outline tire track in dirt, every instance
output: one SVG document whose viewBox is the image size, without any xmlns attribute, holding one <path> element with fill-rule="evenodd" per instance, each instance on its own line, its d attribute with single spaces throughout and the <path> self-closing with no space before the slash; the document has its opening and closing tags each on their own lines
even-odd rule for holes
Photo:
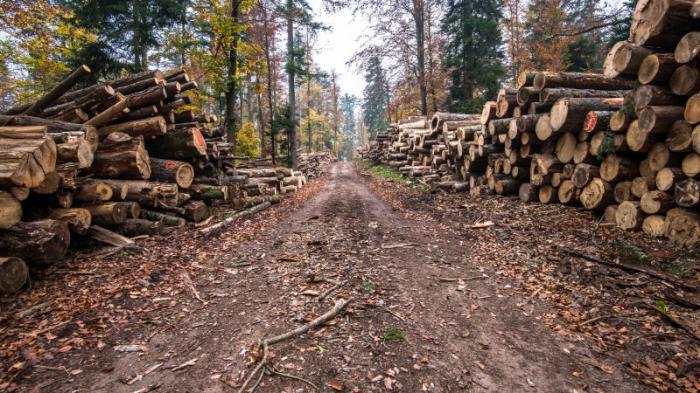
<svg viewBox="0 0 700 393">
<path fill-rule="evenodd" d="M 195 281 L 207 305 L 188 299 L 175 299 L 170 314 L 180 317 L 169 329 L 144 329 L 140 334 L 123 339 L 148 344 L 149 352 L 120 354 L 107 349 L 83 375 L 53 391 L 85 391 L 128 392 L 157 383 L 166 392 L 224 392 L 235 391 L 218 380 L 229 375 L 240 381 L 251 368 L 251 345 L 261 338 L 290 330 L 332 308 L 334 298 L 356 297 L 346 311 L 324 327 L 273 346 L 272 364 L 284 372 L 309 379 L 326 391 L 342 386 L 343 391 L 522 392 L 608 391 L 639 392 L 648 390 L 618 374 L 609 375 L 576 360 L 571 354 L 586 350 L 557 336 L 539 321 L 548 308 L 535 300 L 526 316 L 517 305 L 530 300 L 514 295 L 508 281 L 489 269 L 474 264 L 469 258 L 470 242 L 478 241 L 478 233 L 462 240 L 433 219 L 412 220 L 397 212 L 371 191 L 349 163 L 333 166 L 326 188 L 276 226 L 260 233 L 257 238 L 222 252 Z M 297 387 L 310 392 L 307 384 L 276 376 L 265 378 L 257 391 L 278 392 Z M 163 366 L 131 386 L 122 381 L 160 362 Z M 333 279 L 344 285 L 321 303 L 316 296 L 332 286 L 323 279 Z M 196 364 L 174 372 L 167 368 L 197 358 Z M 405 340 L 386 340 L 401 334 Z"/>
</svg>

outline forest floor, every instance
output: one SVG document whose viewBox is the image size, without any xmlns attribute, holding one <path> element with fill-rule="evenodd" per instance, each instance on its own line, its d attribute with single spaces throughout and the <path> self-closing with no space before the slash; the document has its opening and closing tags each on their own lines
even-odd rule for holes
<svg viewBox="0 0 700 393">
<path fill-rule="evenodd" d="M 0 389 L 33 392 L 236 392 L 262 357 L 258 341 L 303 326 L 346 299 L 351 302 L 327 323 L 270 346 L 268 369 L 256 389 L 262 392 L 314 391 L 309 382 L 323 391 L 366 392 L 392 391 L 415 392 L 597 392 L 698 391 L 699 352 L 696 298 L 678 287 L 697 287 L 698 250 L 677 250 L 670 244 L 601 225 L 590 213 L 557 205 L 524 204 L 513 198 L 472 199 L 464 195 L 431 193 L 400 181 L 359 171 L 351 164 L 336 164 L 325 177 L 313 181 L 294 197 L 210 240 L 194 236 L 191 229 L 139 242 L 143 250 L 110 255 L 78 254 L 69 262 L 37 277 L 33 287 L 16 299 L 3 303 L 0 318 Z M 671 281 L 573 256 L 565 249 L 665 272 Z"/>
</svg>

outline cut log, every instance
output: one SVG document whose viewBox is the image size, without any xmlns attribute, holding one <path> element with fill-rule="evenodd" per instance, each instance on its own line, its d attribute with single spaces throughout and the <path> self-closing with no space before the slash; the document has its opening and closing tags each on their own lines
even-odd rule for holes
<svg viewBox="0 0 700 393">
<path fill-rule="evenodd" d="M 639 82 L 643 84 L 655 84 L 662 85 L 667 84 L 670 80 L 672 75 L 681 64 L 677 63 L 673 55 L 669 53 L 667 54 L 655 53 L 657 54 L 651 54 L 645 58 L 641 65 L 640 65 L 638 77 Z"/>
<path fill-rule="evenodd" d="M 97 241 L 117 247 L 123 247 L 128 246 L 134 244 L 134 241 L 130 239 L 112 231 L 97 225 L 94 225 L 90 227 L 88 232 L 91 238 Z"/>
<path fill-rule="evenodd" d="M 553 154 L 540 154 L 534 156 L 531 162 L 530 175 L 531 183 L 538 186 L 551 183 L 551 174 L 555 172 L 561 172 L 563 165 Z"/>
<path fill-rule="evenodd" d="M 123 205 L 117 202 L 113 202 L 97 205 L 81 206 L 92 214 L 92 223 L 98 225 L 105 226 L 121 224 L 127 217 L 127 212 Z"/>
<path fill-rule="evenodd" d="M 222 200 L 224 201 L 229 200 L 230 197 L 228 192 L 229 188 L 226 186 L 214 186 L 199 184 L 194 184 L 189 187 L 188 193 L 189 192 L 193 200 L 200 200 L 207 201 Z M 258 184 L 267 184 L 265 183 L 255 183 Z M 264 179 L 269 179 L 267 178 L 261 178 Z M 275 181 L 277 181 L 275 176 Z"/>
<path fill-rule="evenodd" d="M 700 180 L 694 179 L 687 179 L 676 183 L 674 191 L 674 200 L 677 205 L 683 207 L 692 207 L 700 205 Z"/>
<path fill-rule="evenodd" d="M 673 152 L 688 152 L 691 150 L 693 141 L 693 127 L 683 120 L 678 120 L 672 124 L 667 135 L 665 142 L 669 150 Z M 700 131 L 698 132 L 698 138 L 700 138 Z M 698 141 L 700 144 L 700 139 Z"/>
<path fill-rule="evenodd" d="M 614 190 L 614 196 L 615 202 L 619 204 L 625 201 L 629 201 L 634 199 L 631 192 L 632 181 L 622 181 L 615 184 Z"/>
<path fill-rule="evenodd" d="M 161 233 L 163 226 L 162 222 L 135 218 L 131 218 L 125 220 L 122 224 L 112 227 L 113 230 L 122 235 L 127 237 L 146 236 L 156 235 Z"/>
<path fill-rule="evenodd" d="M 584 88 L 580 89 L 576 88 L 548 88 L 541 91 L 540 96 L 540 103 L 552 105 L 560 99 L 565 98 L 623 98 L 632 90 L 597 90 L 589 88 Z"/>
<path fill-rule="evenodd" d="M 29 277 L 27 265 L 21 258 L 9 257 L 0 257 L 0 293 L 5 294 L 12 294 L 18 292 L 28 281 Z"/>
<path fill-rule="evenodd" d="M 183 128 L 168 132 L 167 134 L 148 142 L 148 150 L 154 157 L 181 160 L 186 160 L 199 157 L 206 156 L 207 148 L 206 142 L 198 128 Z"/>
<path fill-rule="evenodd" d="M 556 101 L 550 113 L 550 124 L 554 132 L 561 131 L 578 131 L 583 123 L 588 112 L 599 110 L 611 111 L 619 109 L 623 103 L 624 98 L 563 98 Z"/>
<path fill-rule="evenodd" d="M 108 201 L 112 199 L 123 199 L 126 195 L 126 187 L 121 187 L 115 190 L 107 183 L 97 180 L 85 180 L 79 184 L 72 199 L 76 202 L 91 203 L 102 201 Z"/>
<path fill-rule="evenodd" d="M 52 139 L 46 136 L 46 126 L 30 126 L 24 127 L 8 126 L 0 128 L 0 166 L 0 186 L 5 187 L 16 186 L 33 188 L 41 184 L 48 173 L 55 172 L 55 168 L 57 156 L 55 143 Z"/>
<path fill-rule="evenodd" d="M 118 101 L 111 106 L 84 123 L 95 127 L 100 127 L 108 123 L 114 119 L 119 118 L 128 105 L 128 100 L 120 93 L 117 94 Z"/>
<path fill-rule="evenodd" d="M 134 93 L 127 96 L 128 101 L 130 109 L 135 108 L 133 109 L 151 105 L 156 105 L 168 97 L 165 87 L 159 85 L 143 91 Z"/>
<path fill-rule="evenodd" d="M 636 230 L 641 228 L 644 217 L 644 215 L 640 209 L 640 205 L 639 202 L 633 201 L 624 201 L 618 205 L 615 216 L 616 225 L 620 228 L 626 230 Z"/>
<path fill-rule="evenodd" d="M 625 142 L 630 151 L 637 152 L 647 152 L 651 147 L 655 143 L 661 139 L 663 135 L 659 133 L 655 134 L 651 134 L 647 132 L 642 131 L 639 124 L 639 120 L 633 120 L 630 124 L 625 135 Z"/>
<path fill-rule="evenodd" d="M 609 90 L 628 90 L 633 89 L 636 81 L 621 79 L 610 79 L 601 74 L 591 73 L 567 72 L 548 72 L 538 72 L 534 79 L 533 86 L 540 90 L 547 88 L 558 87 L 565 88 L 586 89 Z"/>
<path fill-rule="evenodd" d="M 602 219 L 604 223 L 616 225 L 616 212 L 618 207 L 619 206 L 614 204 L 606 207 L 603 212 Z"/>
<path fill-rule="evenodd" d="M 31 188 L 31 192 L 44 195 L 54 194 L 58 192 L 61 186 L 62 179 L 60 175 L 55 172 L 51 172 L 46 175 L 43 182 L 39 185 L 35 187 Z"/>
<path fill-rule="evenodd" d="M 142 137 L 134 138 L 126 134 L 119 132 L 113 132 L 107 136 L 105 140 L 101 142 L 94 158 L 93 164 L 88 171 L 97 177 L 114 178 L 139 179 L 148 179 L 151 175 L 150 162 L 148 153 L 145 148 Z"/>
<path fill-rule="evenodd" d="M 200 222 L 206 219 L 210 216 L 209 209 L 205 202 L 196 200 L 192 200 L 187 202 L 184 206 L 185 212 L 185 218 L 190 221 L 196 222 Z"/>
<path fill-rule="evenodd" d="M 622 110 L 615 111 L 612 115 L 610 119 L 610 123 L 609 123 L 611 131 L 616 132 L 621 132 L 626 130 L 631 120 L 631 116 L 629 116 L 625 109 L 620 109 Z"/>
<path fill-rule="evenodd" d="M 672 92 L 677 95 L 682 96 L 689 96 L 699 91 L 700 91 L 700 69 L 689 65 L 683 65 L 675 70 L 675 71 L 671 77 L 669 84 Z"/>
<path fill-rule="evenodd" d="M 514 179 L 504 178 L 506 179 L 501 179 L 496 181 L 495 186 L 495 190 L 498 195 L 513 195 L 518 193 L 520 185 L 520 182 Z"/>
<path fill-rule="evenodd" d="M 687 31 L 700 30 L 700 22 L 691 18 L 689 11 L 692 5 L 692 1 L 682 0 L 644 0 L 637 2 L 631 25 L 629 40 L 635 44 L 650 47 L 657 47 L 672 50 Z"/>
<path fill-rule="evenodd" d="M 580 189 L 577 188 L 571 180 L 565 179 L 567 180 L 563 180 L 557 190 L 558 199 L 560 203 L 567 205 L 574 204 L 578 202 L 580 193 Z"/>
<path fill-rule="evenodd" d="M 640 204 L 641 210 L 648 214 L 663 214 L 674 206 L 674 199 L 672 195 L 663 191 L 654 190 L 646 192 L 641 198 Z"/>
<path fill-rule="evenodd" d="M 640 198 L 649 191 L 654 190 L 655 186 L 655 178 L 643 176 L 639 176 L 632 179 L 631 184 L 631 194 L 637 198 Z"/>
<path fill-rule="evenodd" d="M 632 99 L 634 106 L 635 113 L 638 113 L 648 106 L 683 106 L 686 100 L 685 97 L 680 97 L 676 95 L 670 90 L 664 87 L 649 85 L 645 85 L 639 87 L 632 92 Z"/>
<path fill-rule="evenodd" d="M 666 229 L 665 233 L 666 237 L 683 246 L 692 247 L 700 240 L 700 215 L 682 208 L 674 208 L 667 212 L 665 226 Z"/>
<path fill-rule="evenodd" d="M 540 187 L 538 196 L 540 203 L 554 203 L 558 201 L 558 190 L 550 185 L 546 184 Z"/>
<path fill-rule="evenodd" d="M 593 155 L 590 150 L 591 150 L 589 143 L 584 141 L 577 144 L 574 150 L 573 159 L 573 164 L 582 164 L 580 163 L 590 164 L 594 163 L 598 160 L 596 158 L 597 154 Z"/>
<path fill-rule="evenodd" d="M 685 119 L 688 123 L 693 124 L 700 123 L 700 92 L 690 97 L 686 103 L 684 114 Z"/>
<path fill-rule="evenodd" d="M 442 123 L 446 121 L 471 120 L 477 120 L 481 117 L 478 115 L 468 114 L 454 113 L 440 112 L 436 112 L 433 116 L 430 123 L 430 128 L 433 130 L 440 130 L 442 127 Z"/>
<path fill-rule="evenodd" d="M 614 78 L 621 75 L 632 76 L 636 76 L 640 65 L 646 56 L 652 53 L 651 50 L 627 41 L 620 41 L 613 46 L 606 57 L 604 65 L 604 75 L 609 78 Z"/>
<path fill-rule="evenodd" d="M 50 219 L 66 222 L 69 226 L 70 230 L 75 233 L 84 234 L 90 226 L 92 221 L 92 215 L 88 209 L 80 208 L 69 208 L 65 209 L 52 209 L 49 215 Z"/>
<path fill-rule="evenodd" d="M 65 256 L 70 242 L 70 232 L 68 226 L 65 222 L 54 220 L 41 220 L 43 221 L 21 222 L 8 229 L 0 231 L 0 247 L 5 255 L 22 259 L 30 266 L 43 266 L 52 264 Z"/>
<path fill-rule="evenodd" d="M 553 133 L 553 130 L 551 126 L 550 118 L 550 114 L 543 114 L 538 118 L 535 129 L 535 133 L 537 137 L 537 139 L 541 141 L 545 141 L 550 138 Z"/>
<path fill-rule="evenodd" d="M 146 219 L 153 221 L 161 222 L 163 225 L 171 227 L 181 227 L 186 225 L 186 220 L 183 218 L 177 217 L 159 212 L 149 210 L 145 209 L 141 209 L 141 216 Z"/>
<path fill-rule="evenodd" d="M 654 237 L 659 237 L 664 236 L 665 230 L 665 215 L 651 215 L 644 218 L 642 225 L 643 232 L 649 236 Z"/>
<path fill-rule="evenodd" d="M 82 138 L 76 138 L 65 143 L 56 144 L 57 152 L 56 151 L 57 157 L 56 164 L 77 163 L 79 169 L 89 168 L 91 166 L 94 159 L 94 153 L 91 144 L 81 137 Z"/>
<path fill-rule="evenodd" d="M 485 125 L 495 117 L 495 115 L 497 107 L 497 102 L 495 101 L 487 101 L 484 105 L 480 119 L 480 124 Z"/>
<path fill-rule="evenodd" d="M 146 139 L 154 138 L 158 136 L 165 135 L 167 131 L 165 119 L 161 116 L 157 116 L 148 118 L 121 123 L 99 128 L 97 131 L 101 139 L 105 138 L 110 134 L 114 132 L 119 132 L 124 133 L 133 137 L 143 136 Z"/>
<path fill-rule="evenodd" d="M 691 31 L 682 37 L 675 48 L 674 54 L 676 62 L 683 64 L 692 62 L 697 59 L 700 52 L 700 31 Z"/>
<path fill-rule="evenodd" d="M 583 188 L 594 178 L 599 177 L 600 173 L 599 167 L 593 165 L 585 164 L 579 164 L 575 167 L 572 179 L 573 184 L 578 188 Z"/>
<path fill-rule="evenodd" d="M 698 176 L 700 173 L 700 154 L 696 153 L 691 153 L 686 155 L 682 162 L 681 167 L 682 170 L 685 175 L 690 178 Z"/>
<path fill-rule="evenodd" d="M 538 200 L 539 196 L 539 187 L 535 186 L 530 183 L 522 183 L 519 188 L 518 194 L 521 201 L 526 202 L 532 202 Z"/>
<path fill-rule="evenodd" d="M 201 229 L 201 233 L 205 236 L 211 236 L 215 235 L 219 233 L 225 229 L 230 225 L 238 220 L 249 216 L 257 213 L 270 207 L 272 203 L 268 201 L 257 205 L 247 210 L 239 212 L 221 222 L 212 225 Z"/>
<path fill-rule="evenodd" d="M 91 71 L 89 67 L 85 65 L 82 65 L 73 71 L 57 85 L 47 93 L 31 105 L 23 114 L 34 115 L 41 113 L 43 109 L 48 107 L 55 101 L 79 82 L 81 78 L 90 73 Z"/>
<path fill-rule="evenodd" d="M 126 188 L 126 194 L 124 200 L 138 203 L 143 206 L 154 207 L 165 207 L 173 205 L 170 201 L 177 199 L 178 195 L 178 188 L 176 184 L 168 183 L 145 181 L 119 180 L 111 180 L 103 179 L 102 181 L 108 184 L 113 188 L 120 189 Z"/>
<path fill-rule="evenodd" d="M 673 189 L 673 185 L 685 179 L 686 177 L 680 168 L 672 168 L 663 168 L 657 172 L 655 180 L 656 188 L 662 191 L 668 191 Z"/>
<path fill-rule="evenodd" d="M 580 200 L 584 207 L 589 210 L 604 210 L 609 205 L 614 203 L 614 189 L 609 183 L 600 178 L 595 178 L 581 191 Z"/>
<path fill-rule="evenodd" d="M 150 159 L 151 173 L 151 179 L 163 182 L 173 182 L 182 188 L 188 188 L 192 184 L 194 177 L 194 168 L 189 164 L 184 162 L 172 160 L 153 158 Z"/>
<path fill-rule="evenodd" d="M 573 159 L 574 153 L 577 143 L 577 137 L 572 133 L 568 132 L 560 135 L 556 143 L 555 150 L 556 156 L 559 161 L 563 163 L 570 163 Z"/>
<path fill-rule="evenodd" d="M 615 155 L 616 154 L 608 154 L 602 162 L 600 168 L 600 176 L 602 180 L 609 182 L 616 182 L 624 180 L 628 180 L 636 177 L 639 173 L 638 165 L 633 161 L 627 158 Z"/>
<path fill-rule="evenodd" d="M 699 154 L 700 154 L 700 125 L 699 125 L 694 128 L 691 136 L 692 142 L 692 147 L 693 151 Z"/>
<path fill-rule="evenodd" d="M 140 218 L 141 208 L 139 202 L 130 201 L 128 202 L 118 202 L 121 206 L 127 213 L 127 218 Z"/>
<path fill-rule="evenodd" d="M 649 133 L 667 133 L 675 121 L 683 119 L 684 108 L 681 106 L 648 106 L 638 113 L 638 124 L 640 132 Z"/>
<path fill-rule="evenodd" d="M 10 187 L 8 191 L 15 198 L 20 202 L 25 200 L 30 196 L 31 190 L 30 188 L 26 187 Z"/>
<path fill-rule="evenodd" d="M 23 212 L 21 203 L 11 193 L 0 190 L 0 229 L 6 229 L 11 227 L 20 222 Z"/>
<path fill-rule="evenodd" d="M 583 124 L 583 130 L 587 133 L 593 133 L 599 131 L 605 131 L 608 129 L 611 116 L 612 116 L 613 112 L 609 111 L 591 111 L 586 114 Z"/>
</svg>

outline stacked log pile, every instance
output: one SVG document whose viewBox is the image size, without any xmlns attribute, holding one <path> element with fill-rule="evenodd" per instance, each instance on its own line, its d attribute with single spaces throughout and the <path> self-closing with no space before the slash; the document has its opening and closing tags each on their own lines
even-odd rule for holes
<svg viewBox="0 0 700 393">
<path fill-rule="evenodd" d="M 607 56 L 604 73 L 524 72 L 518 77 L 518 89 L 503 88 L 495 99 L 486 103 L 477 126 L 467 122 L 452 131 L 449 126 L 437 131 L 433 126 L 441 121 L 448 125 L 452 115 L 437 113 L 429 126 L 426 122 L 407 127 L 408 121 L 393 125 L 372 145 L 359 152 L 364 158 L 395 167 L 401 171 L 458 191 L 469 190 L 474 196 L 494 192 L 500 195 L 518 195 L 524 201 L 557 202 L 600 212 L 623 229 L 641 229 L 652 237 L 665 236 L 688 247 L 700 241 L 700 58 L 700 21 L 689 14 L 690 2 L 649 0 L 638 3 L 629 40 L 616 44 Z"/>
<path fill-rule="evenodd" d="M 160 233 L 162 227 L 181 226 L 188 221 L 201 222 L 211 217 L 211 205 L 248 206 L 264 200 L 279 200 L 278 194 L 296 191 L 307 181 L 303 173 L 283 168 L 251 172 L 237 171 L 234 152 L 218 133 L 216 116 L 192 109 L 192 99 L 185 93 L 198 87 L 184 70 L 161 71 L 151 70 L 79 89 L 74 87 L 91 70 L 82 65 L 53 89 L 33 103 L 12 108 L 0 116 L 0 276 L 0 292 L 12 292 L 23 286 L 27 279 L 27 267 L 50 264 L 64 256 L 72 240 L 88 237 L 116 246 L 132 244 L 130 237 Z"/>
</svg>

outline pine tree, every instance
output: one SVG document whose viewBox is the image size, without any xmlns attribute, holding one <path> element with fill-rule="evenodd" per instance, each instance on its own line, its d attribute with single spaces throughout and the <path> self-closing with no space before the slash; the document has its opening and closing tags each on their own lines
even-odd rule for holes
<svg viewBox="0 0 700 393">
<path fill-rule="evenodd" d="M 568 46 L 566 57 L 567 71 L 592 71 L 600 68 L 605 55 L 606 49 L 604 46 L 604 31 L 599 29 L 595 29 L 588 32 L 576 35 Z M 600 16 L 600 10 L 598 4 L 598 0 L 572 0 L 563 4 L 563 9 L 568 15 L 567 28 L 577 31 L 584 31 L 590 26 L 596 23 Z"/>
<path fill-rule="evenodd" d="M 386 110 L 390 100 L 388 85 L 385 71 L 382 66 L 381 61 L 378 56 L 373 56 L 367 63 L 365 78 L 366 85 L 363 92 L 364 100 L 362 106 L 364 114 L 364 123 L 367 127 L 371 139 L 373 139 L 377 132 L 385 130 L 387 126 L 387 115 Z"/>
<path fill-rule="evenodd" d="M 358 101 L 355 95 L 344 94 L 340 100 L 340 104 L 342 116 L 342 128 L 343 142 L 339 157 L 342 159 L 348 159 L 353 157 L 354 148 L 357 141 L 357 128 L 355 116 L 355 109 Z"/>
<path fill-rule="evenodd" d="M 106 0 L 65 0 L 66 5 L 73 11 L 75 16 L 74 23 L 97 33 L 100 39 L 85 47 L 73 60 L 77 63 L 88 64 L 93 70 L 93 77 L 112 75 L 122 68 L 133 72 L 147 69 L 149 50 L 159 45 L 159 34 L 161 30 L 175 25 L 180 21 L 186 4 L 185 0 L 136 0 L 130 1 Z"/>
<path fill-rule="evenodd" d="M 563 70 L 567 65 L 566 60 L 568 45 L 572 42 L 571 37 L 565 37 L 557 35 L 565 25 L 567 17 L 562 7 L 561 0 L 532 0 L 529 5 L 524 25 L 525 31 L 525 45 L 529 54 L 528 59 L 523 59 L 525 64 L 524 69 L 555 71 Z"/>
<path fill-rule="evenodd" d="M 501 48 L 503 44 L 500 31 L 499 23 L 502 16 L 501 3 L 497 0 L 447 0 L 447 10 L 442 22 L 442 29 L 447 38 L 447 43 L 445 49 L 445 67 L 451 70 L 448 103 L 449 110 L 472 112 L 478 111 L 483 105 L 483 97 L 489 97 L 494 95 L 500 80 L 505 75 L 505 69 L 501 61 L 502 53 Z"/>
</svg>

